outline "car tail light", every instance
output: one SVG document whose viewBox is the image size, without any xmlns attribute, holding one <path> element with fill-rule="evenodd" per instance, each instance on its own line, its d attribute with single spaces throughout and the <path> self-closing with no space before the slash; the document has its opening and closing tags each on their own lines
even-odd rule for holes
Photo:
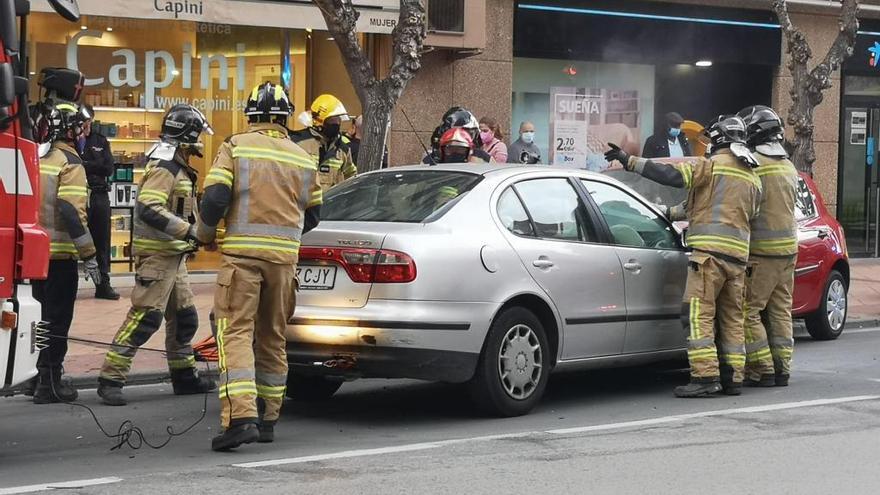
<svg viewBox="0 0 880 495">
<path fill-rule="evenodd" d="M 314 261 L 329 261 L 337 263 L 342 266 L 353 282 L 360 283 L 407 283 L 415 280 L 417 274 L 415 262 L 408 254 L 396 251 L 371 249 L 303 247 L 300 251 L 300 259 Z"/>
</svg>

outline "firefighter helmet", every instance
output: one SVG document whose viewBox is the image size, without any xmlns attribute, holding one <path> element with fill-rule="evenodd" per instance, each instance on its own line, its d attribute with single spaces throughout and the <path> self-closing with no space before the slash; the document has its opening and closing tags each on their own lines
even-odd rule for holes
<svg viewBox="0 0 880 495">
<path fill-rule="evenodd" d="M 479 134 L 479 123 L 473 113 L 464 108 L 459 106 L 455 106 L 450 108 L 443 116 L 441 124 L 435 128 L 432 138 L 432 147 L 439 150 L 441 137 L 450 129 L 455 128 L 461 128 L 466 130 L 475 146 L 483 146 Z"/>
<path fill-rule="evenodd" d="M 245 110 L 245 114 L 248 118 L 250 122 L 267 121 L 273 118 L 276 122 L 281 121 L 280 123 L 285 124 L 287 119 L 293 112 L 293 106 L 282 86 L 274 84 L 270 82 L 266 82 L 262 84 L 254 87 L 248 100 Z"/>
<path fill-rule="evenodd" d="M 724 148 L 729 148 L 734 155 L 739 159 L 752 167 L 756 167 L 759 164 L 746 145 L 747 141 L 746 125 L 742 118 L 736 115 L 722 115 L 712 124 L 706 129 L 704 129 L 704 134 L 709 137 L 711 144 L 711 149 L 713 153 Z"/>
<path fill-rule="evenodd" d="M 444 132 L 439 141 L 440 158 L 442 163 L 464 163 L 468 161 L 474 148 L 474 143 L 469 133 L 464 128 L 455 127 Z"/>
<path fill-rule="evenodd" d="M 781 118 L 772 108 L 761 105 L 754 105 L 743 109 L 737 115 L 742 118 L 746 125 L 748 144 L 752 146 L 756 146 L 773 143 L 779 144 L 781 150 L 781 144 L 784 140 L 784 124 Z"/>
<path fill-rule="evenodd" d="M 310 107 L 312 126 L 317 127 L 323 127 L 325 121 L 330 118 L 339 116 L 341 120 L 345 121 L 349 119 L 347 111 L 341 101 L 335 96 L 328 94 L 322 94 L 315 99 Z"/>
<path fill-rule="evenodd" d="M 44 89 L 45 95 L 45 99 L 59 99 L 74 102 L 78 101 L 84 87 L 84 77 L 82 73 L 76 70 L 64 68 L 43 68 L 40 73 L 37 84 Z"/>
<path fill-rule="evenodd" d="M 213 130 L 202 112 L 190 105 L 184 104 L 176 104 L 164 115 L 160 138 L 173 144 L 193 144 L 198 142 L 201 134 L 205 133 L 209 135 L 213 135 Z"/>
<path fill-rule="evenodd" d="M 93 117 L 87 109 L 83 106 L 67 102 L 61 102 L 48 107 L 45 116 L 48 134 L 48 140 L 53 141 L 59 139 L 77 139 L 83 132 L 84 124 Z"/>
</svg>

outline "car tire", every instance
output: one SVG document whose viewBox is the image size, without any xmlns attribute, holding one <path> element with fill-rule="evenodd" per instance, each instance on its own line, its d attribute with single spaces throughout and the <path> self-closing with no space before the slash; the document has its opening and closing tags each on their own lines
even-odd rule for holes
<svg viewBox="0 0 880 495">
<path fill-rule="evenodd" d="M 342 380 L 335 380 L 322 376 L 311 376 L 289 373 L 287 378 L 286 395 L 289 399 L 305 401 L 319 401 L 326 400 L 332 397 L 342 384 Z"/>
<path fill-rule="evenodd" d="M 847 286 L 844 278 L 841 273 L 836 270 L 832 270 L 825 285 L 819 307 L 816 311 L 805 318 L 806 329 L 814 340 L 833 340 L 838 338 L 844 330 L 847 314 Z"/>
<path fill-rule="evenodd" d="M 540 400 L 548 382 L 552 359 L 545 331 L 539 319 L 529 310 L 519 307 L 515 307 L 504 310 L 496 317 L 488 333 L 474 376 L 467 385 L 471 398 L 481 410 L 493 415 L 507 417 L 524 415 L 531 411 Z M 507 368 L 506 374 L 501 368 Z"/>
</svg>

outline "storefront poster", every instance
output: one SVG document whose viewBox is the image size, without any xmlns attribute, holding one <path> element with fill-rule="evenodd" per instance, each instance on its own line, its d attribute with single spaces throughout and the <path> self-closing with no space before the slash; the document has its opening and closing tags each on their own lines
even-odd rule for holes
<svg viewBox="0 0 880 495">
<path fill-rule="evenodd" d="M 603 159 L 608 142 L 613 142 L 634 155 L 639 152 L 639 91 L 598 88 L 552 87 L 550 94 L 550 129 L 551 135 L 550 162 L 555 165 L 599 171 L 607 169 L 610 165 Z"/>
</svg>

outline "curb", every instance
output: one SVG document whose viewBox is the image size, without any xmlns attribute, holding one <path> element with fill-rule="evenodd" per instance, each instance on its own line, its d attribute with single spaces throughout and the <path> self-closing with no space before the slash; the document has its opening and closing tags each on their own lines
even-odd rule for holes
<svg viewBox="0 0 880 495">
<path fill-rule="evenodd" d="M 850 330 L 867 328 L 880 327 L 880 319 L 876 318 L 871 318 L 867 319 L 859 319 L 848 321 L 844 324 L 844 330 Z"/>
</svg>

